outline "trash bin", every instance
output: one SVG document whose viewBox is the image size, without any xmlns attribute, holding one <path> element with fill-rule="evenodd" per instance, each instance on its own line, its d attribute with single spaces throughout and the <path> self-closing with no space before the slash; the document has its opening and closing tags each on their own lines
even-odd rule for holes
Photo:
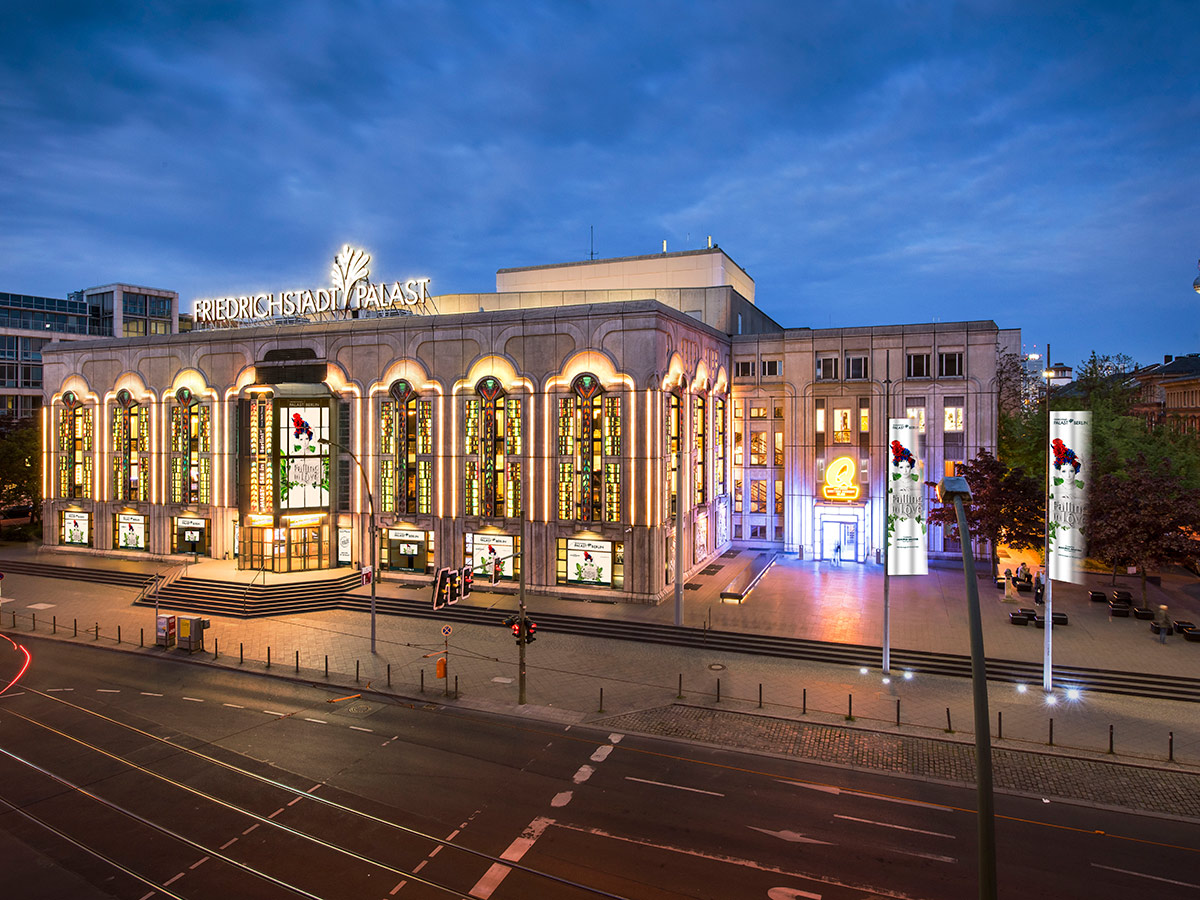
<svg viewBox="0 0 1200 900">
<path fill-rule="evenodd" d="M 176 645 L 176 637 L 177 617 L 174 615 L 169 615 L 159 614 L 156 618 L 156 645 L 167 649 Z"/>
</svg>

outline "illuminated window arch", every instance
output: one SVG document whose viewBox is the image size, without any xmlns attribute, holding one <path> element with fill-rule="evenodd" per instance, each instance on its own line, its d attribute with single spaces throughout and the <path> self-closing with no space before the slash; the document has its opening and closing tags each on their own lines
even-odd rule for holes
<svg viewBox="0 0 1200 900">
<path fill-rule="evenodd" d="M 182 387 L 175 394 L 175 403 L 170 410 L 171 437 L 170 444 L 171 499 L 173 503 L 192 504 L 197 503 L 206 504 L 211 502 L 211 419 L 209 406 L 201 402 L 190 388 Z"/>
<path fill-rule="evenodd" d="M 433 452 L 433 400 L 421 398 L 407 379 L 400 379 L 390 385 L 387 398 L 381 404 L 380 429 L 380 494 L 382 511 L 404 514 L 429 514 L 432 508 Z"/>
<path fill-rule="evenodd" d="M 138 403 L 129 390 L 123 388 L 117 392 L 112 413 L 112 456 L 113 500 L 146 501 L 149 495 L 150 452 L 150 413 L 148 407 Z"/>
<path fill-rule="evenodd" d="M 564 520 L 620 522 L 621 518 L 621 485 L 622 463 L 621 400 L 619 395 L 605 393 L 597 377 L 588 372 L 574 378 L 568 396 L 559 398 L 558 450 L 559 456 L 559 518 Z"/>
<path fill-rule="evenodd" d="M 518 398 L 507 397 L 502 383 L 495 376 L 486 376 L 477 383 L 474 397 L 466 400 L 464 406 L 465 459 L 464 464 L 464 514 L 491 517 L 516 517 L 522 510 L 521 486 L 522 482 L 522 401 Z"/>
<path fill-rule="evenodd" d="M 702 395 L 693 396 L 692 409 L 693 470 L 694 505 L 699 506 L 705 503 L 708 498 L 707 478 L 709 461 L 707 451 L 707 444 L 709 436 L 707 418 L 707 408 L 706 398 Z"/>
<path fill-rule="evenodd" d="M 92 494 L 93 460 L 92 411 L 72 390 L 63 393 L 59 421 L 58 435 L 59 463 L 59 495 L 63 498 L 90 498 Z"/>
<path fill-rule="evenodd" d="M 713 453 L 714 485 L 714 496 L 719 497 L 727 493 L 726 480 L 726 435 L 727 431 L 726 414 L 727 403 L 724 397 L 716 397 L 713 402 L 714 410 L 714 430 Z"/>
</svg>

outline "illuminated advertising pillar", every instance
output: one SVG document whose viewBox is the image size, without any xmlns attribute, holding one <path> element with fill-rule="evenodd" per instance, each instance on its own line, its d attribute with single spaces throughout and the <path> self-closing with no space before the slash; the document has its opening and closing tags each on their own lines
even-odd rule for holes
<svg viewBox="0 0 1200 900">
<path fill-rule="evenodd" d="M 889 575 L 928 575 L 927 529 L 922 478 L 924 465 L 913 453 L 912 448 L 918 447 L 918 427 L 915 419 L 907 418 L 889 419 L 889 449 L 886 479 L 887 491 L 887 570 Z"/>
<path fill-rule="evenodd" d="M 1087 411 L 1051 411 L 1049 434 L 1049 498 L 1047 539 L 1048 561 L 1047 565 L 1050 578 L 1078 584 L 1083 582 L 1082 564 L 1086 556 L 1086 535 L 1084 529 L 1086 509 L 1086 487 L 1092 477 L 1090 451 L 1091 412 Z"/>
</svg>

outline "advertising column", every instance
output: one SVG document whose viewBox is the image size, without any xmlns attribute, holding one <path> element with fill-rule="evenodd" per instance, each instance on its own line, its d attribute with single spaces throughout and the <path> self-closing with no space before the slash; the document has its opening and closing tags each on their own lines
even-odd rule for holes
<svg viewBox="0 0 1200 900">
<path fill-rule="evenodd" d="M 923 462 L 917 459 L 911 448 L 919 446 L 917 423 L 913 418 L 889 419 L 889 462 L 887 480 L 887 567 L 888 575 L 928 575 L 927 524 L 924 506 Z"/>
<path fill-rule="evenodd" d="M 1048 555 L 1047 566 L 1049 578 L 1078 584 L 1083 582 L 1081 571 L 1086 554 L 1086 536 L 1084 530 L 1084 519 L 1086 511 L 1086 484 L 1091 481 L 1090 436 L 1091 413 L 1087 411 L 1051 411 L 1049 437 L 1049 497 L 1047 547 Z"/>
</svg>

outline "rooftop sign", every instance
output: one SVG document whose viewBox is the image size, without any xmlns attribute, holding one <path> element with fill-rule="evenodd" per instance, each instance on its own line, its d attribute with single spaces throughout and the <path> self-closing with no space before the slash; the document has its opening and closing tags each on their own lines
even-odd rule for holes
<svg viewBox="0 0 1200 900">
<path fill-rule="evenodd" d="M 199 323 L 229 323 L 299 317 L 313 317 L 319 319 L 352 317 L 358 311 L 383 311 L 414 312 L 429 300 L 429 278 L 412 278 L 402 282 L 372 284 L 369 280 L 370 255 L 366 251 L 346 245 L 335 258 L 331 274 L 332 287 L 328 288 L 293 290 L 219 298 L 196 299 L 194 309 L 195 321 Z"/>
</svg>

